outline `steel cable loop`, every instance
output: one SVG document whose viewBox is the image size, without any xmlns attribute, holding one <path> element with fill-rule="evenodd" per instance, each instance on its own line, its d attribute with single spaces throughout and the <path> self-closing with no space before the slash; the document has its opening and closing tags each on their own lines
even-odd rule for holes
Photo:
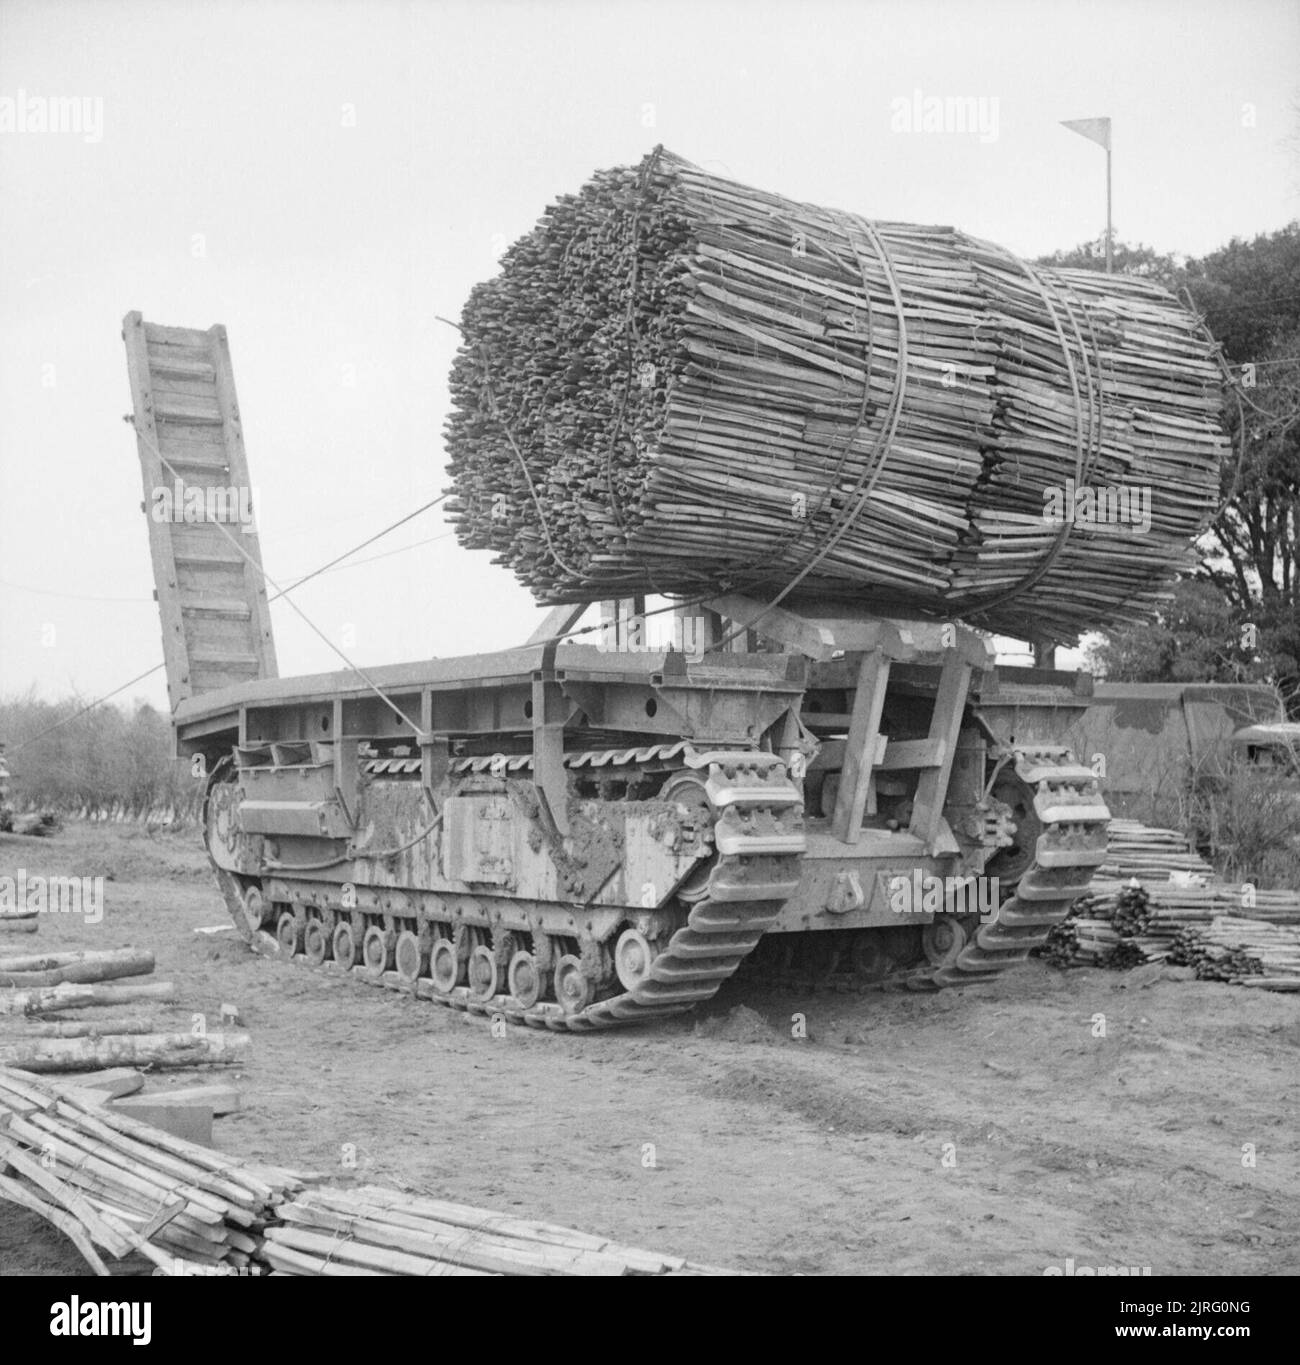
<svg viewBox="0 0 1300 1365">
<path fill-rule="evenodd" d="M 1080 393 L 1078 371 L 1055 304 L 1042 277 L 1028 262 L 1018 261 L 1008 253 L 1002 252 L 1009 259 L 1016 262 L 1039 291 L 1062 348 L 1074 401 L 1076 458 L 1076 490 L 1091 469 L 1091 459 L 1085 452 L 1091 450 L 1092 439 L 1091 422 L 1085 447 L 1083 402 Z M 1068 542 L 1074 525 L 1073 517 L 1068 517 L 1042 561 L 1005 592 L 978 604 L 967 613 L 973 621 L 1017 599 L 1037 584 L 1051 569 Z M 1086 360 L 1086 349 L 1072 313 L 1066 305 L 1065 310 L 1071 322 L 1082 357 Z M 1086 375 L 1089 389 L 1088 406 L 1090 416 L 1092 405 L 1091 367 L 1087 366 Z"/>
<path fill-rule="evenodd" d="M 1102 447 L 1102 433 L 1101 426 L 1104 416 L 1103 405 L 1104 395 L 1104 373 L 1101 363 L 1101 350 L 1097 341 L 1090 311 L 1074 289 L 1068 282 L 1064 282 L 1064 287 L 1076 301 L 1086 320 L 1093 343 L 1094 353 L 1097 357 L 1098 371 L 1098 425 L 1096 458 L 1100 458 Z M 1143 589 L 1135 588 L 1133 592 L 1116 604 L 1116 609 L 1121 611 L 1131 602 L 1142 595 Z M 1088 359 L 1085 353 L 1084 358 L 1086 364 Z"/>
<path fill-rule="evenodd" d="M 783 556 L 799 545 L 828 500 L 834 497 L 836 485 L 863 425 L 867 418 L 873 415 L 870 394 L 870 379 L 874 356 L 874 314 L 870 293 L 870 280 L 865 263 L 857 247 L 850 224 L 855 220 L 867 227 L 866 220 L 856 219 L 833 210 L 826 210 L 814 205 L 803 205 L 804 209 L 816 217 L 828 220 L 843 236 L 857 263 L 858 273 L 855 283 L 862 283 L 863 299 L 868 321 L 866 355 L 866 372 L 858 416 L 851 434 L 843 444 L 834 474 L 829 479 L 811 516 L 804 519 L 804 526 L 789 545 L 774 546 L 773 550 L 781 550 Z M 767 573 L 736 584 L 736 580 L 756 569 L 769 556 L 762 556 L 733 567 L 727 575 L 725 591 L 734 585 L 750 591 L 774 581 L 772 575 Z M 847 270 L 844 260 L 814 238 L 808 244 L 835 269 L 841 271 Z M 724 211 L 714 200 L 712 192 L 704 186 L 698 186 L 694 189 L 711 203 L 720 215 Z M 803 231 L 791 224 L 787 224 L 792 243 L 797 237 L 804 236 Z M 848 497 L 855 496 L 866 476 L 865 471 Z M 720 264 L 717 268 L 721 279 L 727 279 L 725 266 Z M 891 273 L 891 263 L 885 259 L 886 276 Z M 731 509 L 723 509 L 724 522 Z M 703 422 L 700 414 L 696 422 Z M 866 464 L 869 470 L 870 458 Z M 645 571 L 649 577 L 648 566 Z M 901 404 L 901 393 L 898 397 Z"/>
<path fill-rule="evenodd" d="M 749 591 L 772 581 L 770 575 L 763 574 L 745 579 L 769 559 L 769 555 L 763 554 L 734 565 L 715 584 L 715 590 L 710 596 L 729 591 L 734 587 Z M 695 185 L 692 191 L 706 200 L 717 215 L 719 224 L 724 220 L 725 210 L 717 201 L 713 191 L 705 185 Z M 843 268 L 843 263 L 820 243 L 813 241 L 812 246 L 837 269 Z M 713 268 L 719 281 L 725 284 L 730 282 L 726 264 L 718 260 Z M 725 527 L 729 518 L 738 510 L 733 507 L 725 506 L 720 509 L 720 526 Z M 695 421 L 697 440 L 705 419 L 703 405 L 696 410 Z M 721 373 L 720 361 L 715 357 L 710 362 L 712 373 L 715 377 Z M 641 569 L 654 585 L 655 581 L 648 565 L 642 565 Z M 847 445 L 842 453 L 836 478 L 849 452 Z M 792 243 L 798 234 L 798 229 L 788 226 Z M 801 530 L 795 540 L 796 545 L 802 538 L 806 530 Z M 824 492 L 817 512 L 824 502 L 828 493 Z M 698 366 L 702 364 L 701 358 L 696 357 L 694 363 Z M 759 343 L 755 341 L 751 344 L 756 352 Z M 655 155 L 663 150 L 661 145 L 655 149 Z M 771 221 L 778 221 L 773 213 Z"/>
<path fill-rule="evenodd" d="M 852 527 L 868 503 L 887 461 L 902 413 L 906 389 L 908 354 L 907 326 L 901 287 L 886 244 L 871 222 L 864 218 L 835 213 L 833 217 L 845 233 L 857 262 L 864 289 L 869 288 L 866 265 L 849 228 L 850 223 L 859 224 L 878 255 L 893 299 L 898 322 L 898 350 L 893 386 L 880 431 L 856 485 L 848 498 L 858 497 L 855 505 L 842 509 L 832 530 L 816 551 L 755 618 L 727 633 L 719 648 L 749 629 L 778 606 L 835 548 Z M 857 423 L 847 445 L 851 446 L 866 419 L 869 402 L 869 374 L 864 382 L 864 393 Z"/>
<path fill-rule="evenodd" d="M 844 442 L 834 472 L 827 480 L 816 505 L 804 520 L 804 525 L 789 546 L 784 548 L 783 554 L 793 554 L 816 522 L 826 504 L 835 498 L 839 481 L 864 421 L 874 414 L 870 396 L 870 383 L 874 360 L 874 314 L 867 271 L 846 224 L 838 219 L 836 213 L 817 209 L 817 213 L 827 216 L 844 235 L 849 248 L 856 255 L 863 288 L 863 301 L 867 319 L 864 384 L 858 417 L 852 432 Z M 843 260 L 814 239 L 813 248 L 837 269 L 845 269 Z M 798 231 L 792 228 L 791 235 L 793 241 Z M 759 580 L 759 584 L 771 581 L 770 577 Z"/>
<path fill-rule="evenodd" d="M 848 498 L 859 497 L 852 511 L 842 510 L 836 527 L 796 578 L 783 592 L 788 592 L 835 548 L 863 511 L 885 467 L 902 413 L 906 391 L 908 360 L 907 326 L 901 288 L 894 265 L 884 241 L 874 226 L 867 219 L 857 218 L 879 256 L 893 298 L 898 321 L 898 353 L 893 387 L 881 429 L 863 472 Z M 864 290 L 869 288 L 866 265 L 854 239 L 849 232 L 847 215 L 836 214 L 843 225 L 862 278 Z M 847 444 L 851 446 L 866 419 L 869 402 L 869 378 L 868 374 L 856 425 Z"/>
<path fill-rule="evenodd" d="M 438 811 L 427 826 L 406 842 L 394 848 L 383 850 L 356 849 L 337 857 L 319 862 L 296 864 L 267 859 L 263 864 L 268 870 L 280 872 L 320 871 L 358 860 L 387 861 L 406 851 L 436 831 L 442 823 L 444 816 L 442 811 Z"/>
<path fill-rule="evenodd" d="M 1083 477 L 1086 482 L 1090 480 L 1095 466 L 1103 454 L 1104 414 L 1104 373 L 1101 361 L 1101 349 L 1087 304 L 1068 282 L 1056 281 L 1053 286 L 1068 296 L 1066 305 L 1082 358 L 1089 395 L 1089 451 L 1085 465 Z M 1074 302 L 1087 327 L 1093 356 L 1096 360 L 1097 383 L 1093 384 L 1093 368 L 1088 351 L 1084 346 L 1073 306 L 1069 300 Z M 1096 410 L 1095 419 L 1092 411 L 1094 397 Z"/>
</svg>

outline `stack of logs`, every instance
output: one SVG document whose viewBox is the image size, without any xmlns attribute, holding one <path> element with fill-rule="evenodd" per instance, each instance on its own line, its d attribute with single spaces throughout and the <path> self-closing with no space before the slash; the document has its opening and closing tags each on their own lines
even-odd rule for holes
<svg viewBox="0 0 1300 1365">
<path fill-rule="evenodd" d="M 7 906 L 0 906 L 0 945 L 8 934 L 35 933 L 39 927 L 39 913 L 37 909 L 24 906 L 11 907 Z"/>
<path fill-rule="evenodd" d="M 72 1086 L 55 1086 L 18 1071 L 0 1070 L 0 1172 L 0 1197 L 29 1209 L 66 1233 L 98 1275 L 110 1273 L 100 1253 L 119 1261 L 135 1253 L 168 1275 L 226 1273 L 249 1268 L 260 1244 L 257 1238 L 276 1202 L 301 1183 L 295 1175 L 223 1155 L 173 1136 L 105 1107 Z"/>
<path fill-rule="evenodd" d="M 156 961 L 150 952 L 129 948 L 0 957 L 0 1065 L 17 1066 L 34 1073 L 83 1071 L 128 1064 L 179 1067 L 241 1060 L 250 1042 L 247 1033 L 165 1030 L 152 1016 L 120 1015 L 114 1007 L 167 1004 L 178 1000 L 174 983 L 138 980 L 153 973 Z M 104 1017 L 85 1022 L 63 1018 L 65 1013 L 92 1007 L 105 1010 Z"/>
<path fill-rule="evenodd" d="M 1233 916 L 1220 916 L 1207 925 L 1181 930 L 1169 955 L 1169 961 L 1194 966 L 1198 978 L 1287 992 L 1300 991 L 1300 930 L 1283 924 Z"/>
<path fill-rule="evenodd" d="M 1120 969 L 1159 961 L 1196 968 L 1197 977 L 1284 991 L 1300 990 L 1300 892 L 1231 886 L 1217 881 L 1214 871 L 1178 832 L 1116 819 L 1109 828 L 1109 855 L 1085 896 L 1078 899 L 1068 919 L 1052 931 L 1042 956 L 1056 966 L 1103 966 Z"/>
<path fill-rule="evenodd" d="M 1142 279 L 1032 267 L 998 247 L 948 228 L 872 221 L 739 185 L 659 150 L 637 167 L 602 172 L 575 195 L 564 196 L 505 256 L 499 277 L 474 288 L 463 311 L 447 435 L 454 495 L 448 511 L 464 546 L 489 549 L 545 602 L 578 602 L 650 592 L 704 596 L 730 590 L 870 600 L 877 611 L 938 613 L 1023 637 L 1026 622 L 1062 641 L 1092 627 L 1145 619 L 1215 505 L 1227 446 L 1221 423 L 1222 389 L 1213 340 L 1170 294 Z M 1133 516 L 1092 515 L 1097 489 L 1122 493 Z"/>
<path fill-rule="evenodd" d="M 163 1275 L 224 1274 L 322 1276 L 395 1275 L 644 1275 L 721 1273 L 679 1258 L 641 1250 L 570 1229 L 371 1186 L 348 1190 L 317 1183 L 319 1179 L 226 1155 L 175 1137 L 99 1105 L 75 1087 L 0 1069 L 0 1198 L 29 1209 L 68 1235 L 96 1274 L 135 1273 L 141 1259 Z"/>
<path fill-rule="evenodd" d="M 1112 819 L 1108 827 L 1108 858 L 1099 870 L 1099 879 L 1123 881 L 1129 879 L 1167 881 L 1173 876 L 1214 878 L 1214 868 L 1191 847 L 1187 837 L 1175 830 L 1148 826 L 1137 820 Z"/>
</svg>

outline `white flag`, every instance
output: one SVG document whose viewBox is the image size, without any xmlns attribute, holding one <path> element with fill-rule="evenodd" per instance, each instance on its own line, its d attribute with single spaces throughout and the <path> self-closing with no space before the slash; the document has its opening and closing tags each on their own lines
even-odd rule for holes
<svg viewBox="0 0 1300 1365">
<path fill-rule="evenodd" d="M 1111 119 L 1107 117 L 1062 121 L 1062 125 L 1099 144 L 1109 151 L 1111 147 Z"/>
</svg>

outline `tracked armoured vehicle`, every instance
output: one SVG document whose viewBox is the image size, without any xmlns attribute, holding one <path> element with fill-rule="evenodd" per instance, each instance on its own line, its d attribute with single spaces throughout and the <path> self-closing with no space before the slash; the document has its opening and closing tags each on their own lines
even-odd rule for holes
<svg viewBox="0 0 1300 1365">
<path fill-rule="evenodd" d="M 233 921 L 251 947 L 464 1010 L 552 1030 L 588 1030 L 675 1015 L 709 998 L 746 962 L 785 979 L 866 983 L 897 977 L 927 988 L 983 981 L 1040 946 L 1105 857 L 1107 814 L 1094 774 L 1061 745 L 1017 746 L 980 699 L 998 683 L 989 639 L 959 624 L 774 609 L 739 595 L 693 606 L 680 634 L 689 649 L 648 650 L 628 635 L 639 627 L 640 602 L 605 603 L 597 644 L 564 643 L 583 607 L 557 607 L 526 645 L 497 653 L 279 680 L 257 535 L 221 497 L 250 485 L 225 329 L 158 327 L 132 312 L 123 323 L 177 747 L 207 779 L 203 837 Z"/>
</svg>

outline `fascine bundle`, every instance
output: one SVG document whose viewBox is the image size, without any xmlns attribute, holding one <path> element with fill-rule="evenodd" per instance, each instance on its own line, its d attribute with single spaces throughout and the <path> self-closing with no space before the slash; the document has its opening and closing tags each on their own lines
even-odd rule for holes
<svg viewBox="0 0 1300 1365">
<path fill-rule="evenodd" d="M 474 288 L 461 316 L 462 344 L 451 374 L 450 515 L 464 546 L 489 549 L 545 602 L 576 602 L 648 592 L 698 598 L 726 589 L 787 602 L 834 597 L 889 614 L 958 616 L 989 629 L 1066 641 L 1093 627 L 1147 619 L 1216 506 L 1227 445 L 1222 425 L 1222 373 L 1212 338 L 1174 297 L 1145 280 L 1035 267 L 950 227 L 878 222 L 757 191 L 701 170 L 659 148 L 636 167 L 606 171 L 550 207 L 537 227 L 508 250 L 499 276 Z"/>
</svg>

